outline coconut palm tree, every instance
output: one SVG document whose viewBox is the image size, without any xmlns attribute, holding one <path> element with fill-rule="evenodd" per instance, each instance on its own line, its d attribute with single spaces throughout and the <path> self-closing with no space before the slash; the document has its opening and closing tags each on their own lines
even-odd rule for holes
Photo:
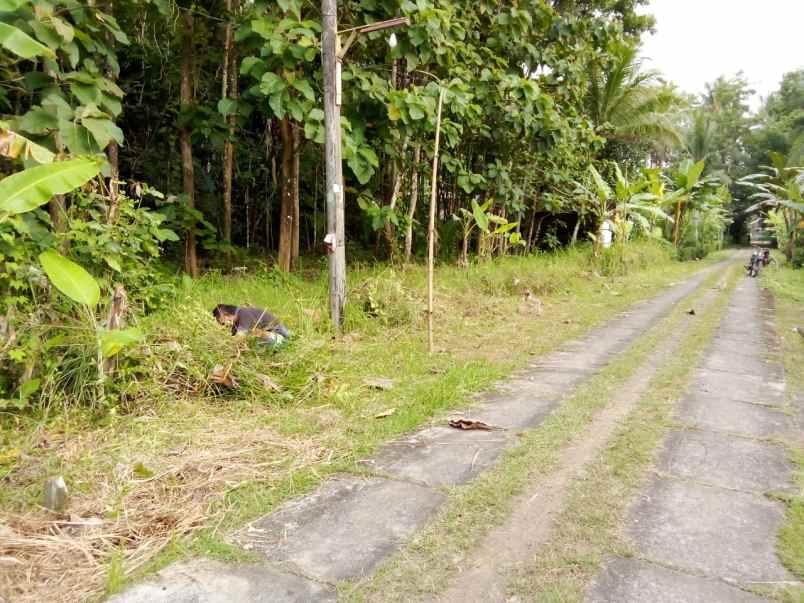
<svg viewBox="0 0 804 603">
<path fill-rule="evenodd" d="M 587 96 L 587 109 L 599 133 L 610 142 L 624 144 L 641 144 L 653 149 L 662 150 L 682 144 L 682 138 L 676 126 L 676 111 L 683 101 L 675 92 L 672 87 L 661 80 L 658 72 L 654 70 L 643 70 L 643 63 L 639 56 L 639 46 L 617 46 L 611 52 L 611 60 L 600 67 L 593 68 Z"/>
<path fill-rule="evenodd" d="M 693 162 L 706 161 L 713 152 L 715 143 L 714 136 L 715 127 L 711 117 L 710 113 L 702 108 L 698 108 L 691 113 L 689 127 L 685 133 L 685 143 L 686 149 L 693 161 Z"/>
</svg>

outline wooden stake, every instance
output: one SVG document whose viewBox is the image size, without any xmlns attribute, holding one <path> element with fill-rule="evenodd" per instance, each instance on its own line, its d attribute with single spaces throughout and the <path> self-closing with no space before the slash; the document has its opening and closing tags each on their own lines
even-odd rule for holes
<svg viewBox="0 0 804 603">
<path fill-rule="evenodd" d="M 431 183 L 431 198 L 428 231 L 428 274 L 427 278 L 428 288 L 428 353 L 433 354 L 433 312 L 434 308 L 433 297 L 434 248 L 434 238 L 436 207 L 437 177 L 440 131 L 442 108 L 444 93 L 444 88 L 441 86 L 439 95 L 433 161 L 433 165 Z"/>
</svg>

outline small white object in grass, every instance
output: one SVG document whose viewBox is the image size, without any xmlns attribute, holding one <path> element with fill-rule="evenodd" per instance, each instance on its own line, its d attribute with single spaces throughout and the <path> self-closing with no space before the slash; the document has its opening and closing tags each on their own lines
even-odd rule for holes
<svg viewBox="0 0 804 603">
<path fill-rule="evenodd" d="M 395 33 L 391 33 L 391 34 L 388 39 L 388 41 L 389 47 L 393 49 L 397 46 L 397 39 Z"/>
<path fill-rule="evenodd" d="M 54 511 L 61 511 L 66 507 L 68 491 L 64 478 L 60 476 L 48 478 L 45 484 L 43 502 L 45 507 Z"/>
</svg>

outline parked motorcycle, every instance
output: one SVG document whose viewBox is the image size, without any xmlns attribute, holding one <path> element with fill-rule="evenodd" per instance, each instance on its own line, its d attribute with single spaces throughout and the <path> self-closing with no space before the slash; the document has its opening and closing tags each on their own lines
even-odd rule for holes
<svg viewBox="0 0 804 603">
<path fill-rule="evenodd" d="M 761 265 L 763 264 L 763 255 L 757 250 L 753 250 L 749 263 L 746 267 L 747 273 L 748 276 L 753 278 L 759 275 Z"/>
</svg>

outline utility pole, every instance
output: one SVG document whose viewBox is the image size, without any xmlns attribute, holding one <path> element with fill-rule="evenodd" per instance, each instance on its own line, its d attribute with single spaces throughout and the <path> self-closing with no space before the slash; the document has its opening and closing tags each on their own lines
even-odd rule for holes
<svg viewBox="0 0 804 603">
<path fill-rule="evenodd" d="M 340 116 L 340 108 L 341 68 L 338 44 L 337 17 L 337 0 L 321 0 L 322 24 L 322 52 L 324 79 L 325 142 L 326 199 L 327 209 L 327 234 L 324 240 L 329 257 L 330 317 L 337 332 L 341 330 L 346 294 L 345 229 Z"/>
<path fill-rule="evenodd" d="M 337 27 L 337 0 L 321 0 L 322 24 L 322 50 L 324 85 L 326 193 L 327 215 L 327 233 L 324 239 L 325 248 L 329 256 L 330 317 L 337 333 L 342 326 L 346 294 L 345 226 L 344 194 L 340 119 L 341 93 L 341 64 L 343 57 L 358 35 L 410 24 L 408 17 L 400 17 L 350 28 L 340 32 L 350 34 L 341 48 Z"/>
</svg>

